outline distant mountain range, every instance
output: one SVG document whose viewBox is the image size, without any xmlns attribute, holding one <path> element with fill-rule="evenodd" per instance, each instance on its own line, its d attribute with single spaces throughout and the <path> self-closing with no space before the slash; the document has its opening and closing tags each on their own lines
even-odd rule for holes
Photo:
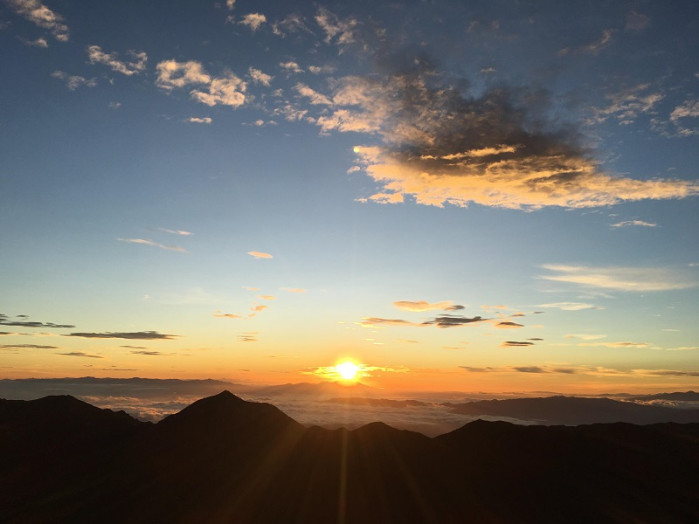
<svg viewBox="0 0 699 524">
<path fill-rule="evenodd" d="M 456 413 L 476 416 L 507 417 L 540 424 L 555 424 L 574 425 L 600 423 L 625 422 L 636 424 L 647 424 L 669 422 L 685 423 L 690 422 L 699 422 L 699 409 L 681 409 L 601 398 L 592 398 L 557 396 L 539 398 L 524 398 L 478 401 L 459 404 L 444 404 Z"/>
<path fill-rule="evenodd" d="M 352 431 L 306 428 L 270 404 L 247 402 L 226 391 L 196 402 L 156 424 L 136 421 L 125 413 L 99 409 L 69 396 L 54 396 L 31 401 L 0 400 L 0 522 L 130 522 L 332 523 L 595 522 L 697 522 L 699 518 L 699 424 L 658 424 L 642 426 L 621 423 L 583 426 L 526 426 L 478 420 L 435 439 L 375 422 Z"/>
</svg>

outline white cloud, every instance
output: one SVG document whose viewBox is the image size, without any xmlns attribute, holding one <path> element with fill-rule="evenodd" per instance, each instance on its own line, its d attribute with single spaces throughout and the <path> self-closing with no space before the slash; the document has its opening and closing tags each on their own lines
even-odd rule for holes
<svg viewBox="0 0 699 524">
<path fill-rule="evenodd" d="M 245 102 L 245 97 L 246 83 L 232 73 L 228 73 L 226 76 L 218 78 L 212 78 L 207 90 L 192 90 L 190 93 L 194 99 L 209 106 L 214 106 L 219 104 L 234 107 L 241 107 Z"/>
<path fill-rule="evenodd" d="M 266 18 L 264 14 L 258 13 L 251 13 L 246 15 L 245 15 L 239 23 L 248 26 L 253 32 L 258 30 L 261 25 L 266 22 Z"/>
<path fill-rule="evenodd" d="M 571 302 L 558 302 L 556 303 L 539 304 L 537 307 L 548 308 L 552 308 L 559 309 L 567 311 L 576 311 L 592 309 L 602 309 L 602 308 L 589 303 Z"/>
<path fill-rule="evenodd" d="M 69 75 L 62 71 L 54 71 L 51 75 L 51 77 L 64 81 L 69 90 L 73 91 L 82 86 L 91 87 L 95 87 L 97 83 L 96 79 L 92 78 L 91 79 L 87 79 L 81 76 L 75 75 Z"/>
<path fill-rule="evenodd" d="M 195 234 L 193 233 L 188 231 L 182 230 L 175 230 L 164 228 L 158 228 L 159 231 L 165 232 L 171 234 L 182 236 L 191 236 Z"/>
<path fill-rule="evenodd" d="M 180 252 L 187 252 L 184 248 L 177 246 L 170 246 L 158 243 L 150 240 L 137 238 L 119 238 L 116 240 L 123 242 L 137 244 L 146 245 L 160 248 L 166 250 Z"/>
<path fill-rule="evenodd" d="M 48 43 L 46 39 L 42 37 L 40 37 L 34 40 L 29 40 L 21 39 L 21 40 L 24 44 L 32 47 L 47 48 L 48 48 Z"/>
<path fill-rule="evenodd" d="M 46 6 L 39 0 L 6 0 L 6 3 L 17 13 L 41 28 L 49 30 L 58 41 L 65 42 L 69 40 L 69 29 L 61 15 L 53 11 Z"/>
<path fill-rule="evenodd" d="M 145 52 L 128 51 L 128 54 L 133 58 L 129 61 L 120 61 L 117 53 L 106 53 L 97 45 L 92 45 L 87 47 L 89 62 L 92 64 L 100 63 L 108 66 L 114 71 L 129 76 L 142 72 L 146 69 L 147 55 Z"/>
<path fill-rule="evenodd" d="M 259 84 L 266 86 L 269 86 L 271 81 L 273 77 L 265 73 L 260 70 L 250 67 L 249 70 L 249 75 L 253 82 Z"/>
<path fill-rule="evenodd" d="M 656 223 L 647 222 L 642 220 L 631 220 L 627 221 L 621 221 L 613 224 L 609 227 L 615 228 L 634 227 L 657 227 Z"/>
<path fill-rule="evenodd" d="M 190 123 L 212 124 L 212 118 L 210 117 L 191 117 L 186 120 L 186 121 Z"/>
<path fill-rule="evenodd" d="M 229 10 L 232 10 L 234 7 L 236 0 L 226 0 L 226 5 Z"/>
<path fill-rule="evenodd" d="M 210 84 L 211 78 L 203 69 L 202 65 L 197 61 L 179 62 L 172 60 L 166 60 L 158 63 L 156 67 L 157 75 L 156 84 L 163 89 L 170 90 L 174 88 L 183 88 L 189 85 L 196 84 Z"/>
<path fill-rule="evenodd" d="M 541 267 L 555 273 L 550 275 L 543 275 L 539 278 L 552 281 L 577 284 L 582 286 L 623 291 L 634 291 L 639 292 L 672 290 L 692 288 L 696 286 L 696 282 L 692 280 L 686 275 L 664 268 L 610 267 L 596 267 L 557 265 L 550 264 Z"/>
</svg>

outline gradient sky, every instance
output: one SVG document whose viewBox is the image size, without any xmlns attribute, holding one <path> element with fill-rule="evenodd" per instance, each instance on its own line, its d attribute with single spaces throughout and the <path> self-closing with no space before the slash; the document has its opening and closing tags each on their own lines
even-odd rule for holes
<svg viewBox="0 0 699 524">
<path fill-rule="evenodd" d="M 334 379 L 330 367 L 346 356 L 363 365 L 362 382 L 389 390 L 613 392 L 687 389 L 699 383 L 699 125 L 699 15 L 694 1 L 521 1 L 323 2 L 2 0 L 0 14 L 0 377 L 9 378 L 63 376 L 209 378 L 268 384 Z"/>
</svg>

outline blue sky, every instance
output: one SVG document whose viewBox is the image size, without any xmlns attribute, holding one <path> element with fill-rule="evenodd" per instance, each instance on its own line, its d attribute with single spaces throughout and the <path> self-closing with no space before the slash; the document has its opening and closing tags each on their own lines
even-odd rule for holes
<svg viewBox="0 0 699 524">
<path fill-rule="evenodd" d="M 6 0 L 0 4 L 1 67 L 0 110 L 0 374 L 8 378 L 88 375 L 217 378 L 266 383 L 327 379 L 323 371 L 345 356 L 363 365 L 363 381 L 383 388 L 514 391 L 546 390 L 567 392 L 680 389 L 697 384 L 699 300 L 698 167 L 699 70 L 697 64 L 699 20 L 692 2 L 358 2 L 350 3 L 264 2 L 94 2 Z"/>
</svg>

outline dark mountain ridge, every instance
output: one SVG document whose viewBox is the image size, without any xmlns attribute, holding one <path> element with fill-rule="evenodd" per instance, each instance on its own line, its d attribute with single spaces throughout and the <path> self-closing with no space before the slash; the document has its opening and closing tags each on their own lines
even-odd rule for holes
<svg viewBox="0 0 699 524">
<path fill-rule="evenodd" d="M 305 522 L 385 523 L 396 522 L 691 522 L 699 519 L 699 424 L 660 424 L 641 426 L 619 423 L 572 427 L 556 426 L 519 426 L 502 422 L 476 421 L 435 439 L 375 422 L 352 431 L 303 427 L 272 405 L 246 402 L 226 391 L 198 401 L 155 425 L 139 422 L 122 413 L 101 410 L 70 397 L 50 397 L 33 401 L 0 401 L 0 518 L 1 522 Z"/>
<path fill-rule="evenodd" d="M 478 416 L 509 417 L 544 424 L 578 425 L 583 424 L 625 422 L 635 424 L 648 424 L 670 422 L 684 423 L 699 422 L 699 409 L 679 409 L 662 406 L 640 404 L 603 398 L 552 396 L 553 397 L 521 398 L 497 400 L 486 400 L 457 404 L 445 404 L 455 413 Z"/>
</svg>

